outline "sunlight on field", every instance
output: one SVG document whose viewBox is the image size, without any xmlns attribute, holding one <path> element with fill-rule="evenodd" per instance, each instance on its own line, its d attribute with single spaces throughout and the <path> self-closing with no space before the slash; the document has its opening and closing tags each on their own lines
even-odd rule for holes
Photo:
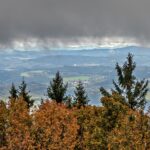
<svg viewBox="0 0 150 150">
<path fill-rule="evenodd" d="M 30 78 L 29 77 L 31 76 L 29 72 L 24 72 L 19 75 L 22 77 Z"/>
<path fill-rule="evenodd" d="M 64 80 L 65 82 L 78 81 L 78 80 L 82 81 L 89 80 L 91 78 L 88 76 L 75 76 L 71 77 L 65 77 Z"/>
<path fill-rule="evenodd" d="M 19 75 L 22 77 L 27 77 L 27 78 L 37 75 L 43 75 L 43 74 L 47 75 L 47 73 L 41 70 L 34 70 L 36 71 L 23 72 Z"/>
</svg>

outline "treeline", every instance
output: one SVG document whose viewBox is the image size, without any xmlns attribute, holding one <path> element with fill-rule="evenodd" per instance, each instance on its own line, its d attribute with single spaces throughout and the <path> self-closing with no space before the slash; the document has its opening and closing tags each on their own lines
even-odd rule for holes
<svg viewBox="0 0 150 150">
<path fill-rule="evenodd" d="M 113 81 L 114 88 L 108 91 L 101 86 L 100 91 L 102 96 L 101 100 L 102 106 L 93 106 L 88 104 L 88 97 L 84 87 L 81 81 L 79 81 L 74 92 L 74 98 L 66 95 L 68 85 L 64 83 L 62 78 L 59 72 L 57 72 L 55 78 L 51 81 L 49 86 L 47 89 L 47 96 L 50 97 L 46 100 L 42 100 L 39 106 L 33 106 L 34 102 L 27 88 L 27 85 L 23 79 L 22 83 L 17 90 L 13 83 L 10 90 L 10 94 L 8 102 L 0 101 L 0 149 L 5 150 L 150 150 L 150 110 L 145 112 L 146 100 L 146 95 L 148 91 L 148 80 L 138 80 L 134 74 L 134 71 L 136 67 L 132 54 L 128 54 L 127 59 L 123 65 L 116 64 L 117 77 L 118 81 Z"/>
</svg>

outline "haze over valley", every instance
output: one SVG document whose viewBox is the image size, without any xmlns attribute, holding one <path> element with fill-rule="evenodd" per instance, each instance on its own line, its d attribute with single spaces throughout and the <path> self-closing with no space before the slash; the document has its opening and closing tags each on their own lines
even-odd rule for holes
<svg viewBox="0 0 150 150">
<path fill-rule="evenodd" d="M 16 50 L 10 51 L 11 50 L 4 51 L 0 51 L 0 96 L 6 99 L 8 96 L 8 91 L 13 81 L 18 86 L 24 77 L 28 84 L 28 88 L 30 89 L 31 93 L 38 103 L 40 99 L 46 97 L 46 91 L 50 81 L 54 76 L 57 71 L 60 71 L 64 79 L 64 82 L 68 82 L 69 85 L 67 94 L 72 95 L 76 84 L 78 80 L 81 80 L 86 88 L 91 104 L 100 104 L 100 95 L 99 88 L 102 86 L 110 90 L 112 86 L 112 80 L 116 78 L 115 65 L 118 61 L 121 65 L 125 61 L 126 57 L 129 52 L 133 54 L 136 62 L 137 66 L 135 73 L 140 80 L 144 78 L 149 79 L 150 77 L 150 57 L 149 48 L 138 47 L 134 46 L 128 46 L 128 47 L 112 49 L 112 48 L 104 48 L 85 50 L 84 49 L 78 50 L 67 50 L 63 49 L 59 50 L 47 50 L 43 51 L 39 50 L 23 51 Z M 149 101 L 149 93 L 147 98 Z"/>
</svg>

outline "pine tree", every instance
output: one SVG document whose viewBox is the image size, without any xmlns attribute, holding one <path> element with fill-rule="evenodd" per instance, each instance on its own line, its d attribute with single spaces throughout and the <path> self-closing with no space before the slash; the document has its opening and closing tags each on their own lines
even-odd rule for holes
<svg viewBox="0 0 150 150">
<path fill-rule="evenodd" d="M 121 68 L 117 62 L 116 67 L 116 68 L 118 79 L 118 81 L 117 82 L 113 81 L 113 82 L 115 89 L 112 89 L 112 92 L 116 92 L 119 94 L 124 97 L 123 103 L 126 103 L 131 109 L 142 108 L 142 109 L 144 108 L 146 103 L 146 99 L 145 97 L 148 91 L 148 81 L 144 81 L 146 80 L 144 79 L 140 81 L 139 82 L 133 73 L 136 67 L 136 63 L 134 62 L 133 61 L 133 55 L 129 53 L 127 57 L 127 60 Z M 108 97 L 111 97 L 111 94 L 106 90 L 102 87 L 100 90 L 101 94 Z"/>
<path fill-rule="evenodd" d="M 19 97 L 22 97 L 25 102 L 26 100 L 27 106 L 28 108 L 32 107 L 34 102 L 34 100 L 32 100 L 30 94 L 29 96 L 30 91 L 27 91 L 27 85 L 25 81 L 24 80 L 23 78 L 21 85 L 19 87 Z"/>
<path fill-rule="evenodd" d="M 79 108 L 83 106 L 84 107 L 88 104 L 89 100 L 88 101 L 88 97 L 85 90 L 82 82 L 80 81 L 79 81 L 74 92 L 75 94 L 75 105 Z"/>
<path fill-rule="evenodd" d="M 18 95 L 17 96 L 18 92 L 14 84 L 13 82 L 11 88 L 9 92 L 10 94 L 9 99 L 15 99 L 19 96 Z"/>
<path fill-rule="evenodd" d="M 64 84 L 63 81 L 63 79 L 60 74 L 59 71 L 58 71 L 55 76 L 55 77 L 50 83 L 49 87 L 47 89 L 47 93 L 48 97 L 52 99 L 53 101 L 54 99 L 57 103 L 61 103 L 66 101 L 67 97 L 65 95 L 67 90 L 68 84 Z"/>
</svg>

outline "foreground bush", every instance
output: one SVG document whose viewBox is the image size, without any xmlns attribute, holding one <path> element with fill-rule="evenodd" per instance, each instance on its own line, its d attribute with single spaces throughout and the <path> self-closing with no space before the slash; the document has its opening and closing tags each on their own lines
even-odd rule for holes
<svg viewBox="0 0 150 150">
<path fill-rule="evenodd" d="M 34 116 L 33 121 L 34 122 L 33 126 L 34 138 L 35 144 L 37 149 L 42 150 L 40 149 L 46 150 L 44 149 L 57 150 L 61 149 L 66 150 L 73 150 L 76 144 L 76 138 L 78 126 L 77 124 L 77 120 L 72 110 L 67 109 L 65 105 L 61 104 L 58 104 L 54 102 L 47 101 L 43 103 L 39 108 L 33 115 Z"/>
<path fill-rule="evenodd" d="M 150 150 L 150 119 L 149 114 L 145 114 L 142 110 L 134 110 L 123 104 L 121 99 L 122 97 L 116 93 L 113 93 L 111 97 L 106 96 L 102 98 L 103 107 L 95 106 L 87 106 L 79 108 L 73 107 L 74 108 L 69 108 L 64 104 L 53 101 L 48 100 L 42 103 L 39 107 L 35 109 L 31 112 L 28 107 L 25 101 L 20 97 L 16 99 L 11 99 L 8 103 L 0 102 L 0 149 L 3 150 L 67 150 L 100 150 L 98 149 L 107 150 L 126 150 L 130 149 L 135 150 Z"/>
<path fill-rule="evenodd" d="M 16 100 L 10 100 L 8 105 L 8 109 L 6 129 L 6 145 L 5 145 L 7 150 L 18 150 L 33 149 L 33 142 L 31 134 L 32 126 L 32 119 L 29 113 L 26 102 L 21 98 L 20 98 Z"/>
<path fill-rule="evenodd" d="M 58 105 L 54 102 L 48 101 L 44 102 L 41 106 L 32 113 L 30 113 L 28 107 L 26 103 L 22 98 L 19 98 L 15 100 L 10 100 L 7 107 L 5 103 L 1 102 L 0 105 L 0 141 L 1 139 L 0 145 L 0 149 L 11 150 L 29 150 L 40 149 L 38 150 L 44 149 L 42 150 L 48 149 L 52 150 L 65 149 L 73 150 L 76 144 L 77 132 L 78 129 L 77 120 L 72 110 L 67 109 L 65 105 L 61 104 L 58 104 Z"/>
<path fill-rule="evenodd" d="M 78 150 L 84 150 L 82 149 L 88 150 L 103 149 L 104 145 L 104 140 L 105 136 L 103 131 L 105 131 L 100 127 L 102 120 L 102 112 L 103 108 L 101 107 L 91 106 L 87 106 L 85 107 L 81 107 L 80 109 L 76 109 L 74 110 L 78 119 L 78 123 L 79 127 L 77 137 L 77 144 L 75 149 Z"/>
</svg>

